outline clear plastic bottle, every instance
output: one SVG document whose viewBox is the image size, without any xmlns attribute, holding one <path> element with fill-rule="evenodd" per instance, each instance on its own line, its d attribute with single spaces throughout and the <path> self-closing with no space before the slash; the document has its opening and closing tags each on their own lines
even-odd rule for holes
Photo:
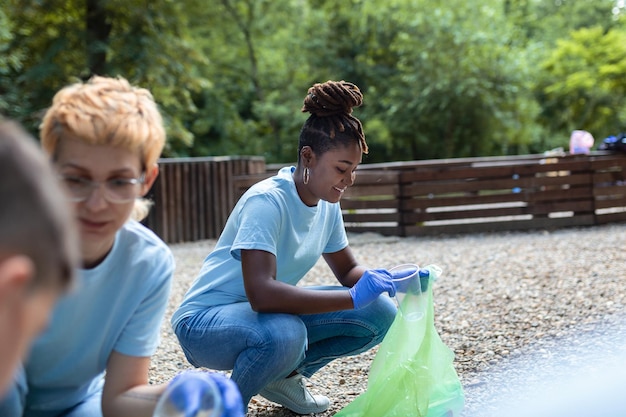
<svg viewBox="0 0 626 417">
<path fill-rule="evenodd" d="M 160 398 L 154 412 L 153 417 L 221 417 L 223 412 L 223 407 L 219 390 L 215 383 L 199 372 L 190 372 L 184 380 L 176 380 L 170 383 Z M 187 387 L 182 387 L 184 383 Z"/>
</svg>

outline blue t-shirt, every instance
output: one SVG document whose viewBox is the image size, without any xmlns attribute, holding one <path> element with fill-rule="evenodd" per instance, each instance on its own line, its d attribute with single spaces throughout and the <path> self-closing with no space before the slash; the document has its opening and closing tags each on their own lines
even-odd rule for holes
<svg viewBox="0 0 626 417">
<path fill-rule="evenodd" d="M 348 243 L 339 203 L 332 203 L 322 200 L 314 207 L 305 206 L 298 194 L 292 175 L 296 167 L 284 167 L 274 176 L 255 184 L 243 195 L 234 208 L 214 249 L 206 258 L 199 275 L 193 283 L 180 306 L 171 318 L 174 329 L 179 321 L 211 306 L 247 301 L 244 287 L 241 262 L 241 250 L 264 250 L 276 256 L 277 281 L 296 285 L 316 263 L 323 253 L 332 253 L 344 249 Z"/>
<path fill-rule="evenodd" d="M 160 327 L 167 305 L 175 263 L 170 248 L 151 231 L 136 221 L 129 221 L 118 231 L 111 251 L 99 265 L 92 269 L 81 269 L 77 286 L 71 293 L 60 299 L 54 309 L 49 327 L 36 341 L 25 364 L 28 386 L 27 409 L 63 409 L 76 404 L 99 388 L 109 355 L 114 351 L 129 356 L 150 357 L 159 345 Z"/>
</svg>

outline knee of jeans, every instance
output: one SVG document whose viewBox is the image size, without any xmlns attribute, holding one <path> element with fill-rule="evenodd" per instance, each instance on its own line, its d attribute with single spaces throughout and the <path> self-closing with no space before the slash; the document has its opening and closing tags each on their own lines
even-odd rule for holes
<svg viewBox="0 0 626 417">
<path fill-rule="evenodd" d="M 281 314 L 268 321 L 263 332 L 258 336 L 261 337 L 260 343 L 264 346 L 263 348 L 272 359 L 269 363 L 298 364 L 303 360 L 307 346 L 307 329 L 303 322 L 296 315 Z"/>
<path fill-rule="evenodd" d="M 184 344 L 180 343 L 179 342 L 182 352 L 183 350 L 184 355 L 189 363 L 195 367 L 199 367 L 202 366 L 198 364 L 195 360 L 190 350 L 186 348 Z"/>
<path fill-rule="evenodd" d="M 180 323 L 173 329 L 180 346 L 185 356 L 189 363 L 196 367 L 199 366 L 194 359 L 191 351 L 187 348 L 186 343 L 186 338 L 184 337 L 185 331 L 188 331 L 188 327 L 185 323 L 185 321 Z"/>
<path fill-rule="evenodd" d="M 374 302 L 367 306 L 364 312 L 370 319 L 370 323 L 376 330 L 379 339 L 382 340 L 395 319 L 397 309 L 392 300 L 388 297 L 378 297 Z"/>
</svg>

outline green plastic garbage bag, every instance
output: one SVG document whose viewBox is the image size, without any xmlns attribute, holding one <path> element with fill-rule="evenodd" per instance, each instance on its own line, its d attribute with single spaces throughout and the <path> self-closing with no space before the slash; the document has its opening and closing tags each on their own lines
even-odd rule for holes
<svg viewBox="0 0 626 417">
<path fill-rule="evenodd" d="M 335 417 L 458 417 L 464 406 L 464 393 L 458 376 L 453 366 L 454 353 L 441 340 L 434 325 L 434 317 L 432 283 L 441 274 L 441 269 L 434 265 L 425 267 L 430 271 L 429 285 L 422 294 L 404 298 L 403 303 L 414 303 L 413 310 L 417 306 L 424 312 L 420 320 L 408 320 L 399 312 L 380 346 L 371 367 L 366 391 L 337 413 Z"/>
</svg>

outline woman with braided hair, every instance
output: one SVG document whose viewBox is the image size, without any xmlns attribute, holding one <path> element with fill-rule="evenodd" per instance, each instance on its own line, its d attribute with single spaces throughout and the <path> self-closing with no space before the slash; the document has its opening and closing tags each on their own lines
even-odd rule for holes
<svg viewBox="0 0 626 417">
<path fill-rule="evenodd" d="M 346 189 L 354 183 L 356 168 L 368 150 L 361 123 L 352 113 L 352 108 L 362 105 L 362 94 L 358 87 L 348 82 L 330 81 L 310 87 L 301 111 L 310 113 L 300 132 L 297 166 L 284 167 L 274 176 L 252 186 L 236 204 L 214 249 L 205 259 L 200 273 L 172 318 L 172 325 L 188 360 L 193 366 L 232 371 L 232 378 L 239 386 L 245 406 L 256 393 L 299 414 L 319 413 L 329 408 L 329 398 L 310 394 L 303 381 L 334 359 L 367 351 L 381 342 L 395 317 L 396 309 L 389 297 L 379 297 L 384 292 L 394 295 L 395 291 L 391 273 L 383 269 L 369 269 L 358 264 L 349 247 L 339 202 Z M 320 257 L 324 258 L 340 284 L 336 286 L 306 287 L 296 285 L 316 263 Z"/>
</svg>

